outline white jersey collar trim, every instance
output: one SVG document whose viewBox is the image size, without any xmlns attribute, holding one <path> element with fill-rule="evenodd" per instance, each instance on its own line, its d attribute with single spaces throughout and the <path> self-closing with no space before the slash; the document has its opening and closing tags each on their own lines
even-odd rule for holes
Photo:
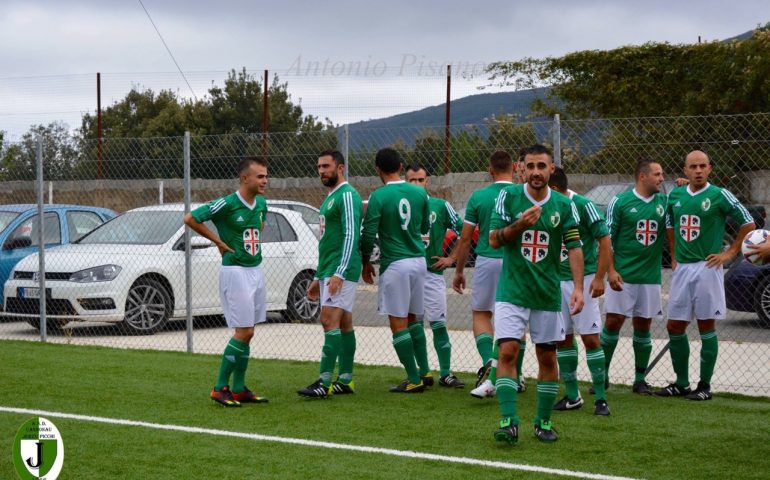
<svg viewBox="0 0 770 480">
<path fill-rule="evenodd" d="M 691 191 L 690 186 L 689 184 L 686 188 L 687 192 L 692 196 L 695 196 L 701 193 L 710 187 L 710 183 L 708 181 L 701 189 L 695 192 Z"/>
<path fill-rule="evenodd" d="M 495 181 L 494 184 L 513 184 L 513 182 L 511 181 L 499 180 L 501 181 Z"/>
<path fill-rule="evenodd" d="M 257 202 L 256 201 L 256 197 L 255 195 L 254 203 L 252 204 L 247 203 L 243 197 L 241 195 L 239 191 L 236 191 L 235 193 L 244 206 L 245 206 L 251 210 L 253 210 L 256 206 Z"/>
<path fill-rule="evenodd" d="M 387 185 L 396 184 L 406 183 L 406 181 L 404 180 L 399 180 L 397 181 L 393 181 L 387 182 L 386 186 Z"/>
<path fill-rule="evenodd" d="M 335 187 L 335 188 L 328 193 L 327 196 L 329 196 L 331 195 L 343 186 L 349 183 L 346 181 L 345 181 L 343 182 Z"/>
<path fill-rule="evenodd" d="M 531 195 L 528 190 L 528 185 L 525 185 L 523 190 L 525 195 L 534 205 L 541 206 L 548 202 L 550 200 L 551 196 L 551 190 L 550 188 L 546 189 L 548 190 L 545 198 L 541 201 L 536 201 Z"/>
<path fill-rule="evenodd" d="M 653 199 L 654 198 L 654 194 L 648 197 L 643 196 L 634 188 L 632 191 L 635 196 L 642 201 L 646 203 L 650 203 Z"/>
</svg>

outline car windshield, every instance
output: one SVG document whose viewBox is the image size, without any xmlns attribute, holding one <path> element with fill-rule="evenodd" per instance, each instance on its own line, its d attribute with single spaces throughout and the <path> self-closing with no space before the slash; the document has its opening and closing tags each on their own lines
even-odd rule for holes
<svg viewBox="0 0 770 480">
<path fill-rule="evenodd" d="M 15 218 L 19 216 L 19 213 L 15 212 L 4 211 L 0 211 L 0 233 L 6 229 Z"/>
<path fill-rule="evenodd" d="M 183 224 L 183 213 L 179 211 L 134 211 L 123 214 L 104 224 L 81 239 L 76 243 L 85 244 L 132 244 L 139 245 L 154 244 L 158 245 L 167 242 L 171 237 Z"/>
<path fill-rule="evenodd" d="M 615 196 L 628 190 L 633 187 L 629 184 L 621 183 L 613 183 L 615 184 L 599 185 L 593 188 L 584 194 L 585 197 L 600 205 L 607 205 Z"/>
</svg>

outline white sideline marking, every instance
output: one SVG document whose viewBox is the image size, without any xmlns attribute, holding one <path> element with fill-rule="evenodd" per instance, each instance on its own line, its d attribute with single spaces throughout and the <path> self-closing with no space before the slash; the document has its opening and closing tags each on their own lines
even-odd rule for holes
<svg viewBox="0 0 770 480">
<path fill-rule="evenodd" d="M 402 450 L 327 442 L 238 432 L 204 428 L 165 424 L 152 423 L 132 420 L 90 416 L 58 412 L 0 406 L 0 412 L 36 415 L 53 418 L 60 418 L 116 425 L 142 427 L 160 430 L 178 431 L 189 433 L 199 433 L 220 436 L 298 445 L 387 455 L 401 457 L 478 466 L 510 470 L 516 470 L 598 480 L 635 480 L 628 477 L 623 477 L 528 465 L 477 459 L 465 457 L 456 457 Z"/>
</svg>

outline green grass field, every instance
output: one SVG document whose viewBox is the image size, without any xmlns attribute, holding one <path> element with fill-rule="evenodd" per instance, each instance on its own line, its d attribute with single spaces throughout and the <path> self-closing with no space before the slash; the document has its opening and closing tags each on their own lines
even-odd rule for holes
<svg viewBox="0 0 770 480">
<path fill-rule="evenodd" d="M 317 377 L 316 363 L 252 360 L 248 371 L 249 386 L 271 399 L 268 405 L 246 405 L 239 409 L 223 409 L 207 399 L 220 361 L 218 356 L 2 341 L 0 345 L 1 406 L 30 409 L 384 448 L 636 478 L 767 478 L 770 467 L 770 399 L 718 395 L 710 403 L 634 396 L 627 387 L 613 386 L 609 398 L 612 415 L 607 418 L 594 417 L 589 395 L 583 410 L 554 413 L 554 423 L 562 438 L 556 444 L 540 444 L 533 436 L 530 424 L 534 413 L 534 379 L 527 382 L 531 389 L 519 397 L 522 430 L 518 446 L 497 444 L 492 437 L 498 418 L 497 401 L 472 399 L 467 389 L 451 391 L 437 387 L 421 395 L 388 394 L 387 388 L 401 380 L 404 372 L 396 368 L 356 366 L 357 394 L 321 400 L 299 399 L 294 391 Z M 565 478 L 561 476 L 370 453 L 138 427 L 50 417 L 61 433 L 66 447 L 62 479 L 120 478 L 348 478 Z M 11 462 L 11 447 L 17 428 L 34 415 L 0 412 L 0 437 L 5 453 L 0 455 L 0 479 L 16 478 Z"/>
</svg>

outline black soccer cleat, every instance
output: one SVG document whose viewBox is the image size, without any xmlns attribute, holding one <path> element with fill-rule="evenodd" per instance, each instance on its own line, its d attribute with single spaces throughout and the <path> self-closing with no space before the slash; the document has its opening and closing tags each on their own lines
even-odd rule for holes
<svg viewBox="0 0 770 480">
<path fill-rule="evenodd" d="M 512 445 L 516 444 L 518 441 L 518 425 L 512 423 L 512 419 L 508 417 L 501 420 L 499 428 L 494 432 L 494 437 L 496 441 L 501 442 L 506 442 Z"/>
<path fill-rule="evenodd" d="M 685 398 L 689 400 L 699 401 L 712 400 L 712 395 L 709 384 L 703 382 L 699 382 L 697 388 L 686 395 L 685 394 Z"/>
<path fill-rule="evenodd" d="M 308 398 L 325 398 L 334 394 L 332 386 L 325 386 L 322 380 L 320 377 L 317 381 L 297 391 L 298 395 Z"/>
<path fill-rule="evenodd" d="M 338 380 L 332 383 L 333 395 L 347 394 L 351 394 L 355 393 L 355 386 L 353 380 L 346 384 Z"/>
<path fill-rule="evenodd" d="M 579 409 L 583 406 L 584 402 L 583 398 L 579 394 L 576 400 L 572 400 L 565 396 L 560 400 L 553 406 L 553 410 L 560 411 L 575 410 Z"/>
<path fill-rule="evenodd" d="M 549 421 L 542 420 L 534 426 L 534 433 L 537 438 L 542 442 L 548 442 L 546 443 L 554 442 L 558 440 L 558 436 L 556 432 L 553 428 L 552 423 L 549 419 Z"/>
<path fill-rule="evenodd" d="M 644 395 L 652 395 L 653 393 L 650 385 L 646 381 L 642 380 L 642 381 L 635 381 L 632 387 L 632 392 L 637 394 Z"/>
<path fill-rule="evenodd" d="M 433 375 L 430 371 L 426 374 L 421 376 L 422 383 L 423 383 L 425 387 L 432 387 L 435 383 Z"/>
<path fill-rule="evenodd" d="M 489 376 L 490 371 L 492 366 L 492 359 L 490 359 L 478 370 L 477 375 L 477 379 L 475 387 L 479 387 Z"/>
<path fill-rule="evenodd" d="M 388 392 L 395 393 L 421 393 L 425 390 L 425 386 L 421 380 L 420 383 L 416 384 L 410 382 L 409 379 L 406 379 L 398 385 L 390 388 Z"/>
<path fill-rule="evenodd" d="M 210 395 L 210 398 L 217 403 L 225 407 L 239 407 L 242 405 L 233 398 L 233 394 L 230 390 L 229 386 L 224 386 L 219 390 L 213 389 Z"/>
<path fill-rule="evenodd" d="M 466 384 L 459 380 L 456 376 L 452 374 L 447 375 L 439 378 L 439 385 L 444 387 L 453 388 L 464 388 Z"/>
<path fill-rule="evenodd" d="M 655 396 L 664 397 L 674 397 L 679 396 L 683 397 L 692 392 L 689 386 L 682 386 L 672 383 L 667 386 L 653 393 Z"/>
<path fill-rule="evenodd" d="M 597 400 L 595 403 L 595 409 L 594 414 L 598 416 L 610 416 L 610 411 L 606 400 Z"/>
</svg>

